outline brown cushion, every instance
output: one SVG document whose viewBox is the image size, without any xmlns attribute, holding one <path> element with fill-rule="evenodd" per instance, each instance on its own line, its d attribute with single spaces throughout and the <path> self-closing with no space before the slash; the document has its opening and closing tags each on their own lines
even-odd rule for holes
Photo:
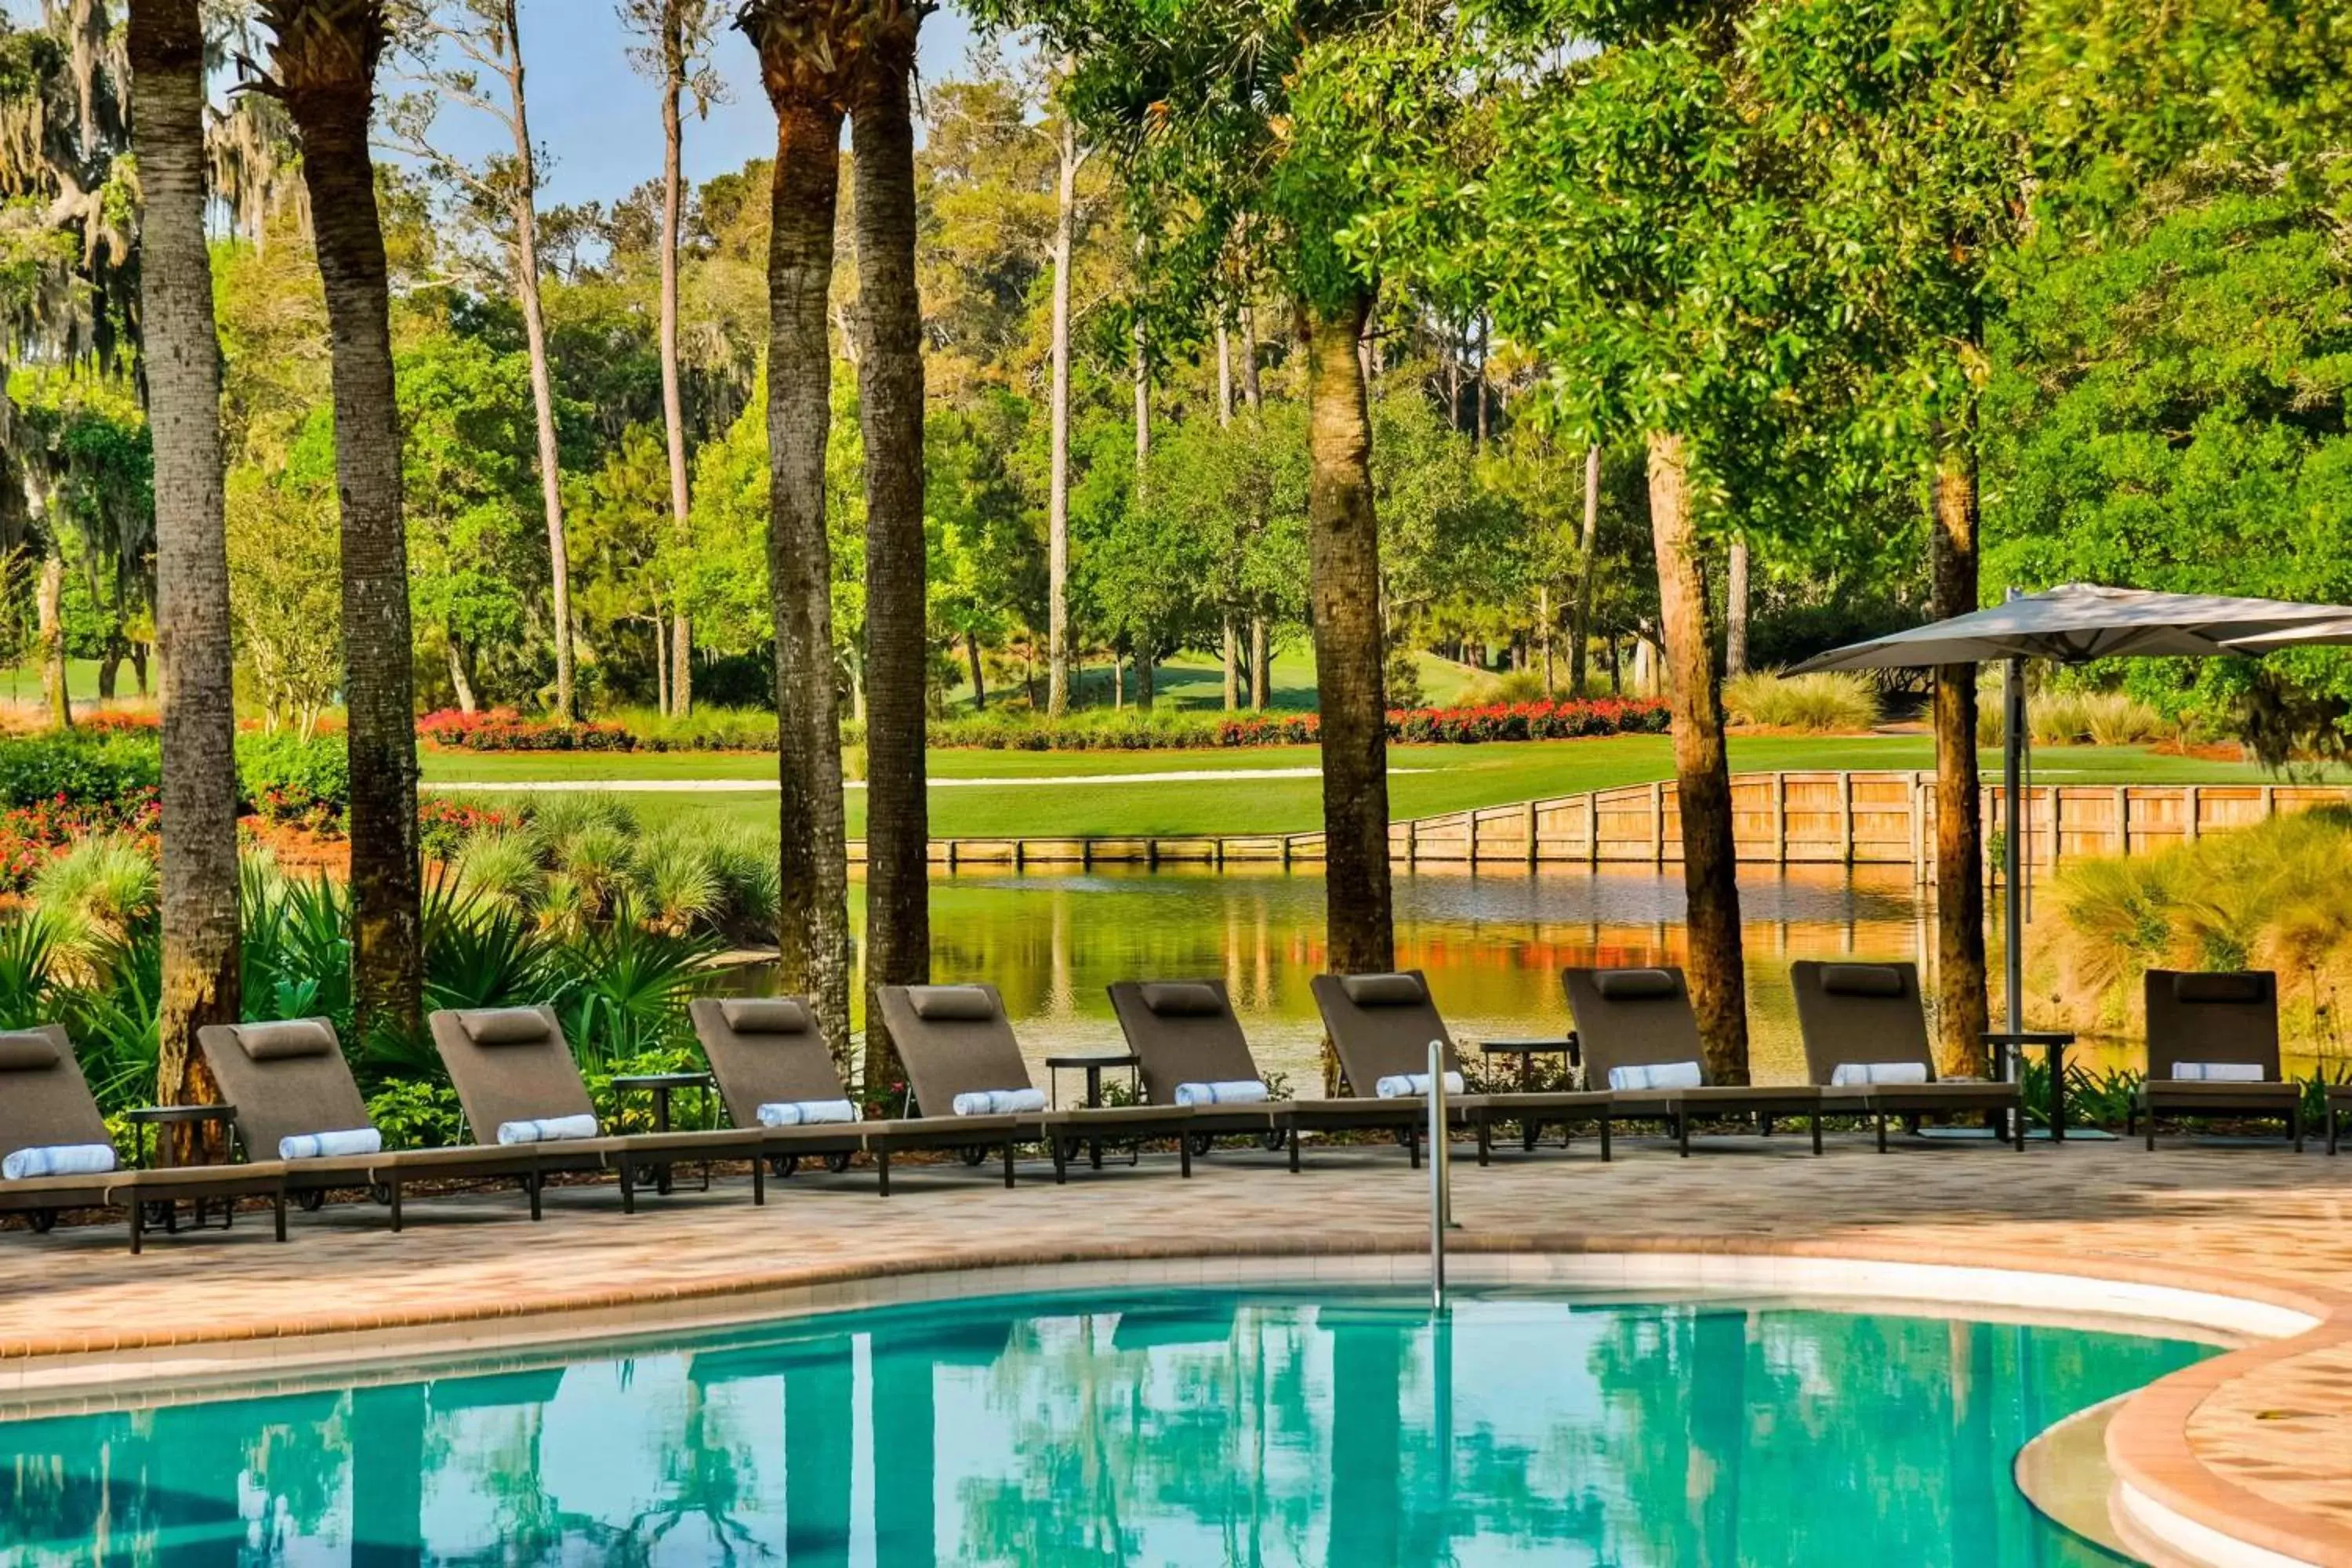
<svg viewBox="0 0 2352 1568">
<path fill-rule="evenodd" d="M 2172 983 L 2174 1000 L 2183 1003 L 2256 1003 L 2266 999 L 2268 975 L 2261 973 L 2182 973 L 2175 975 Z"/>
<path fill-rule="evenodd" d="M 1427 994 L 1420 979 L 1409 973 L 1387 973 L 1342 977 L 1340 985 L 1351 1003 L 1360 1007 L 1413 1006 L 1427 1001 Z"/>
<path fill-rule="evenodd" d="M 720 1010 L 728 1027 L 740 1035 L 795 1035 L 807 1032 L 811 1025 L 807 1008 L 800 1000 L 789 998 L 756 998 L 723 1000 Z"/>
<path fill-rule="evenodd" d="M 239 1026 L 235 1032 L 239 1045 L 248 1058 L 256 1062 L 329 1056 L 335 1052 L 338 1044 L 331 1027 L 320 1020 L 309 1019 Z"/>
<path fill-rule="evenodd" d="M 471 1043 L 480 1047 L 540 1043 L 548 1038 L 550 1031 L 546 1019 L 534 1008 L 504 1008 L 459 1011 L 457 1019 Z"/>
<path fill-rule="evenodd" d="M 1654 968 L 1597 971 L 1592 980 L 1596 990 L 1602 998 L 1612 1001 L 1667 999 L 1678 994 L 1674 975 L 1665 970 Z"/>
<path fill-rule="evenodd" d="M 1218 1016 L 1224 1011 L 1222 1003 L 1213 986 L 1195 982 L 1181 983 L 1150 983 L 1141 986 L 1141 997 L 1146 1007 L 1156 1016 Z"/>
<path fill-rule="evenodd" d="M 989 993 L 979 985 L 949 985 L 910 986 L 908 994 L 917 1016 L 926 1021 L 987 1021 L 996 1016 L 996 1010 Z"/>
<path fill-rule="evenodd" d="M 59 1065 L 59 1054 L 54 1041 L 47 1034 L 25 1031 L 0 1033 L 0 1072 L 44 1070 Z"/>
<path fill-rule="evenodd" d="M 1832 963 L 1823 965 L 1821 977 L 1822 990 L 1830 994 L 1866 997 L 1900 997 L 1906 992 L 1901 970 L 1885 965 Z"/>
</svg>

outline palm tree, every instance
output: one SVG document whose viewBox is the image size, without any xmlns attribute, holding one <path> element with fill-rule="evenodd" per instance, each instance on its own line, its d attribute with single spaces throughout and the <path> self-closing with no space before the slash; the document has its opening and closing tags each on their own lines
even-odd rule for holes
<svg viewBox="0 0 2352 1568">
<path fill-rule="evenodd" d="M 259 17 L 274 36 L 269 74 L 259 89 L 283 100 L 298 132 L 328 313 L 341 530 L 341 613 L 347 702 L 356 1013 L 362 1040 L 381 1029 L 412 1035 L 421 1023 L 422 955 L 411 614 L 403 517 L 402 450 L 389 328 L 389 278 L 369 142 L 377 65 L 386 41 L 384 0 L 260 0 Z"/>
<path fill-rule="evenodd" d="M 197 1027 L 239 1018 L 239 889 L 233 683 L 223 481 L 219 355 L 205 230 L 205 45 L 198 0 L 138 0 L 130 15 L 126 47 L 138 86 L 132 134 L 145 200 L 142 222 L 142 305 L 156 506 L 157 643 L 168 673 L 163 712 L 163 978 L 157 1099 L 165 1105 L 216 1099 L 193 1043 Z"/>
<path fill-rule="evenodd" d="M 810 994 L 835 1058 L 846 1063 L 851 964 L 847 923 L 846 841 L 831 613 L 831 560 L 825 523 L 825 453 L 830 426 L 829 291 L 834 269 L 840 137 L 858 56 L 854 22 L 861 0 L 748 0 L 737 21 L 760 52 L 763 81 L 778 120 L 778 148 L 772 174 L 767 410 L 770 458 L 769 556 L 780 734 L 781 889 L 780 978 L 784 988 Z"/>
<path fill-rule="evenodd" d="M 915 258 L 917 219 L 910 85 L 919 28 L 929 0 L 866 0 L 857 25 L 863 62 L 852 110 L 860 353 L 857 363 L 867 509 L 867 658 L 866 1084 L 886 1083 L 893 1055 L 873 996 L 875 986 L 929 981 L 929 837 L 925 755 L 927 614 L 924 511 L 924 377 Z"/>
<path fill-rule="evenodd" d="M 706 112 L 721 86 L 705 59 L 721 15 L 720 0 L 623 0 L 622 20 L 650 41 L 635 53 L 642 67 L 662 83 L 661 110 L 665 139 L 663 226 L 660 240 L 660 352 L 665 423 L 674 528 L 683 542 L 690 528 L 690 490 L 679 361 L 679 245 L 684 188 L 682 174 L 682 100 L 690 87 L 698 111 Z M 692 708 L 691 622 L 682 605 L 673 618 L 668 688 L 671 712 L 683 715 Z"/>
</svg>

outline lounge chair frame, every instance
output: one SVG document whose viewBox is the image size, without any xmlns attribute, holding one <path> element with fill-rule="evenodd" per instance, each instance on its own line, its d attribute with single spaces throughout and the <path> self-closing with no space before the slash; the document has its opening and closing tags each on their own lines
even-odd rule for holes
<svg viewBox="0 0 2352 1568">
<path fill-rule="evenodd" d="M 2141 1135 L 2147 1151 L 2155 1150 L 2158 1120 L 2276 1120 L 2286 1123 L 2288 1140 L 2297 1153 L 2305 1148 L 2304 1086 L 2284 1078 L 2279 1049 L 2276 975 L 2271 972 L 2200 973 L 2149 969 L 2144 980 L 2147 1074 L 2134 1094 L 2127 1114 L 2126 1136 Z M 2186 1061 L 2247 1064 L 2258 1067 L 2264 1076 L 2257 1082 L 2181 1080 L 2168 1076 L 2170 1065 Z M 2335 1146 L 2333 1106 L 2330 1102 L 2331 1152 Z"/>
<path fill-rule="evenodd" d="M 2021 1084 L 1940 1079 L 1927 1036 L 1925 1006 L 1916 964 L 1908 961 L 1873 965 L 1807 960 L 1791 964 L 1791 979 L 1810 1076 L 1822 1091 L 1824 1110 L 1833 1114 L 1849 1105 L 1874 1121 L 1877 1151 L 1887 1153 L 1889 1118 L 1900 1117 L 1914 1129 L 1920 1115 L 1984 1113 L 2000 1119 L 2011 1147 L 2021 1152 L 2026 1147 L 2026 1121 Z M 1832 1082 L 1838 1066 L 1857 1061 L 1918 1064 L 1927 1070 L 1927 1082 L 1917 1085 L 1834 1086 Z M 1898 988 L 1888 995 L 1863 995 L 1838 989 L 1839 971 L 1853 968 L 1888 972 Z"/>
<path fill-rule="evenodd" d="M 1606 1084 L 1616 1068 L 1689 1061 L 1704 1063 L 1704 1051 L 1683 970 L 1675 966 L 1642 966 L 1631 971 L 1577 966 L 1562 970 L 1562 985 L 1575 1022 L 1581 1052 L 1592 1081 Z M 1694 1121 L 1703 1115 L 1753 1116 L 1762 1134 L 1769 1136 L 1776 1120 L 1800 1120 L 1808 1122 L 1812 1153 L 1823 1153 L 1823 1097 L 1815 1086 L 1717 1085 L 1688 1089 L 1611 1090 L 1609 1115 L 1617 1122 L 1655 1122 L 1668 1127 L 1681 1158 L 1690 1156 Z M 1602 994 L 1603 975 L 1651 972 L 1668 976 L 1672 988 L 1666 994 L 1636 999 L 1612 998 Z"/>
</svg>

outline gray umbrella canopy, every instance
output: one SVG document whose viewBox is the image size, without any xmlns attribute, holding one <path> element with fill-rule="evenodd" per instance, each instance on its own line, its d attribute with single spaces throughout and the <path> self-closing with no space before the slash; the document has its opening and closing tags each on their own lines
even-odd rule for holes
<svg viewBox="0 0 2352 1568">
<path fill-rule="evenodd" d="M 2352 641 L 2352 607 L 2249 598 L 2185 595 L 2077 584 L 2021 596 L 1986 609 L 1824 653 L 1797 666 L 1794 672 L 1923 667 L 2035 658 L 2069 663 L 2116 656 L 2199 657 L 2260 652 L 2297 644 Z"/>
</svg>

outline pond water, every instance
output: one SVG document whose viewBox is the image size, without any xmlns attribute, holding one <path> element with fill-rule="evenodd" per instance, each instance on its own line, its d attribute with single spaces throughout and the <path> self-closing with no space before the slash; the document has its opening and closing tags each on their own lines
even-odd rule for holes
<svg viewBox="0 0 2352 1568">
<path fill-rule="evenodd" d="M 1315 1295 L 1161 1292 L 1151 1298 L 1026 1296 L 847 1314 L 559 1362 L 490 1363 L 417 1377 L 0 1425 L 0 1558 L 16 1564 L 781 1563 L 812 1565 L 1324 1563 L 1356 1568 L 1411 1563 L 1833 1564 L 2074 1568 L 2116 1561 L 2036 1512 L 2012 1479 L 2018 1451 L 2053 1422 L 2211 1353 L 2194 1344 L 2086 1330 L 1706 1300 L 1628 1303 L 1472 1292 L 1437 1320 L 1422 1305 L 1327 1290 Z"/>
<path fill-rule="evenodd" d="M 1223 977 L 1263 1068 L 1285 1074 L 1297 1092 L 1318 1092 L 1320 1033 L 1308 981 L 1326 968 L 1325 885 L 1316 870 L 1250 869 L 943 875 L 931 882 L 934 973 L 940 981 L 987 980 L 1000 986 L 1040 1085 L 1047 1053 L 1113 1047 L 1121 1037 L 1105 990 L 1115 980 Z M 1569 1026 L 1559 974 L 1565 965 L 1680 963 L 1686 945 L 1680 871 L 1569 868 L 1534 873 L 1399 868 L 1393 888 L 1398 964 L 1424 970 L 1449 1026 L 1469 1038 L 1558 1034 Z M 1759 1081 L 1801 1081 L 1804 1068 L 1787 966 L 1800 957 L 1933 963 L 1932 911 L 1906 869 L 1801 868 L 1742 875 L 1753 1071 Z M 757 965 L 736 975 L 738 987 L 761 990 L 772 977 Z"/>
</svg>

